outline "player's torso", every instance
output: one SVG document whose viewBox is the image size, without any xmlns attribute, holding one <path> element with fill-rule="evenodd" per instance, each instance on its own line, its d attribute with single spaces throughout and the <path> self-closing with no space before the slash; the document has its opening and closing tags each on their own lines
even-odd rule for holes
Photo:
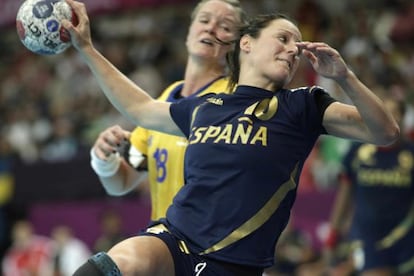
<svg viewBox="0 0 414 276">
<path fill-rule="evenodd" d="M 414 166 L 414 147 L 406 145 L 401 145 L 396 147 L 386 148 L 380 148 L 369 144 L 365 144 L 360 146 L 356 152 L 351 164 L 352 172 L 352 177 L 356 191 L 362 193 L 369 198 L 370 194 L 373 198 L 382 198 L 382 200 L 389 198 L 396 198 L 391 194 L 395 193 L 403 195 L 406 194 L 412 194 L 413 188 Z M 402 200 L 400 196 L 398 200 Z"/>
<path fill-rule="evenodd" d="M 153 213 L 153 217 L 157 218 L 165 216 L 166 210 L 171 203 L 174 196 L 184 183 L 183 163 L 185 151 L 187 144 L 187 140 L 183 137 L 168 135 L 159 132 L 149 131 L 147 144 L 148 144 L 147 160 L 148 168 L 148 179 L 150 184 Z"/>
<path fill-rule="evenodd" d="M 220 174 L 215 178 L 228 179 L 233 177 L 225 174 L 239 170 L 246 181 L 254 181 L 267 180 L 270 176 L 277 175 L 279 179 L 275 182 L 289 179 L 291 173 L 298 164 L 298 170 L 309 153 L 321 131 L 320 122 L 312 122 L 311 116 L 305 116 L 299 112 L 292 111 L 291 105 L 295 105 L 297 100 L 286 95 L 290 92 L 267 95 L 259 94 L 256 98 L 251 96 L 246 99 L 244 95 L 213 95 L 207 98 L 205 103 L 195 110 L 192 115 L 193 122 L 191 129 L 187 154 L 187 167 L 195 170 L 199 176 L 201 172 L 196 170 L 207 166 L 210 170 L 215 167 Z M 222 168 L 232 163 L 232 170 L 223 170 Z M 258 175 L 256 170 L 261 171 L 263 176 Z M 304 116 L 309 121 L 303 121 Z M 283 162 L 274 162 L 277 160 L 283 160 Z"/>
<path fill-rule="evenodd" d="M 186 237 L 203 236 L 208 238 L 197 242 L 201 248 L 195 248 L 203 252 L 212 253 L 223 260 L 233 261 L 231 255 L 245 258 L 245 265 L 268 265 L 273 259 L 273 249 L 272 245 L 287 222 L 295 195 L 297 181 L 301 168 L 315 141 L 321 132 L 321 125 L 315 113 L 304 115 L 301 110 L 293 110 L 293 106 L 302 101 L 301 97 L 291 98 L 288 93 L 264 95 L 260 90 L 256 98 L 251 90 L 239 96 L 237 90 L 235 95 L 213 95 L 206 98 L 206 103 L 201 104 L 193 113 L 193 121 L 186 156 L 186 171 L 187 185 L 179 193 L 169 215 L 169 221 L 191 221 L 192 229 L 180 229 Z M 258 250 L 256 256 L 261 256 L 261 260 L 254 263 L 248 259 L 248 252 L 228 246 L 248 236 L 244 240 L 252 251 Z M 186 205 L 201 206 L 197 211 L 185 212 Z M 258 247 L 257 244 L 269 244 L 269 247 Z"/>
<path fill-rule="evenodd" d="M 377 223 L 382 224 L 388 221 L 392 224 L 401 220 L 406 216 L 414 202 L 414 149 L 413 145 L 404 143 L 398 146 L 387 148 L 379 148 L 373 145 L 363 144 L 355 151 L 355 155 L 350 166 L 351 170 L 351 178 L 354 190 L 356 203 L 356 215 L 355 219 L 363 223 L 369 223 L 374 226 Z"/>
</svg>

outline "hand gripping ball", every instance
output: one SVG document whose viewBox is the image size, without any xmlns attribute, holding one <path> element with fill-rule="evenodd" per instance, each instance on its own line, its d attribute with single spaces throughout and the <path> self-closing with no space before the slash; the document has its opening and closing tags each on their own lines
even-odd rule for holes
<svg viewBox="0 0 414 276">
<path fill-rule="evenodd" d="M 61 53 L 71 46 L 70 34 L 61 24 L 61 19 L 66 19 L 70 21 L 75 25 L 77 24 L 77 18 L 68 4 L 63 0 L 26 0 L 21 4 L 16 17 L 16 26 L 18 35 L 21 41 L 26 48 L 35 53 L 43 55 L 53 55 Z"/>
</svg>

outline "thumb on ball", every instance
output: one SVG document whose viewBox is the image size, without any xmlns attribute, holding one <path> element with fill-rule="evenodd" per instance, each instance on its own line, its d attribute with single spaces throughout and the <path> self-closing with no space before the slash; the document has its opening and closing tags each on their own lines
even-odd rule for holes
<svg viewBox="0 0 414 276">
<path fill-rule="evenodd" d="M 67 19 L 63 19 L 61 22 L 62 26 L 69 31 L 73 28 L 73 27 L 72 23 L 68 20 Z"/>
</svg>

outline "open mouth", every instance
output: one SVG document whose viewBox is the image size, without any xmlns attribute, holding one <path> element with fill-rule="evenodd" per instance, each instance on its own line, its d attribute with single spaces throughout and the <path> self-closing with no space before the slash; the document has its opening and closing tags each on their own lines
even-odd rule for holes
<svg viewBox="0 0 414 276">
<path fill-rule="evenodd" d="M 217 37 L 212 38 L 214 39 L 210 39 L 206 38 L 201 40 L 200 42 L 211 46 L 215 44 L 221 45 L 223 46 L 227 46 L 232 44 L 236 41 L 233 40 L 227 41 L 222 40 Z"/>
<path fill-rule="evenodd" d="M 212 46 L 215 44 L 215 41 L 210 39 L 202 39 L 200 42 L 207 45 Z"/>
</svg>

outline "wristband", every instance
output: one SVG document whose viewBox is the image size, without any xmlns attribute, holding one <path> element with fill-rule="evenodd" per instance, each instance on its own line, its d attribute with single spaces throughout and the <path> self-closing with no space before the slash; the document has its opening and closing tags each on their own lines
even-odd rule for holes
<svg viewBox="0 0 414 276">
<path fill-rule="evenodd" d="M 115 153 L 110 155 L 107 160 L 103 160 L 98 157 L 95 153 L 93 147 L 90 152 L 91 160 L 91 166 L 97 175 L 101 177 L 109 177 L 115 175 L 119 168 L 121 162 L 121 158 L 118 152 Z"/>
</svg>

